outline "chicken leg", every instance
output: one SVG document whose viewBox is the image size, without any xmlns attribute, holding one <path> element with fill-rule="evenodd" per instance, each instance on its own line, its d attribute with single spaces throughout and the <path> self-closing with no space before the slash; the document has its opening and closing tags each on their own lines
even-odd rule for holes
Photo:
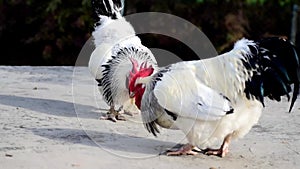
<svg viewBox="0 0 300 169">
<path fill-rule="evenodd" d="M 200 150 L 196 147 L 190 144 L 185 144 L 185 145 L 176 150 L 170 150 L 165 154 L 168 156 L 173 156 L 188 155 L 195 155 L 200 154 L 198 153 L 202 150 Z"/>
<path fill-rule="evenodd" d="M 101 120 L 109 120 L 113 122 L 117 122 L 118 120 L 125 121 L 126 121 L 125 117 L 121 115 L 120 115 L 119 111 L 120 113 L 120 109 L 123 107 L 119 107 L 121 108 L 117 111 L 116 112 L 115 107 L 116 106 L 112 105 L 109 110 L 105 116 L 100 117 Z"/>
<path fill-rule="evenodd" d="M 226 155 L 229 151 L 229 145 L 232 137 L 232 133 L 229 134 L 225 137 L 223 142 L 220 148 L 218 149 L 209 149 L 209 148 L 205 150 L 204 149 L 204 154 L 209 155 L 213 155 L 221 157 L 225 157 Z"/>
</svg>

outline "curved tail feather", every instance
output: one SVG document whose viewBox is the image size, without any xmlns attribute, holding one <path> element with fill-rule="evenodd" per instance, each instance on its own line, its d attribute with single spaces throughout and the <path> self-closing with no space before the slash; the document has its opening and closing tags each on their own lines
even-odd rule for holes
<svg viewBox="0 0 300 169">
<path fill-rule="evenodd" d="M 300 88 L 299 82 L 294 84 L 294 88 L 291 104 L 289 110 L 290 113 L 292 109 L 297 98 L 297 96 L 299 93 L 299 86 Z"/>
<path fill-rule="evenodd" d="M 257 41 L 253 44 L 253 41 L 242 40 L 238 42 L 235 48 L 244 49 L 250 49 L 250 51 L 244 53 L 245 60 L 243 61 L 245 68 L 252 71 L 253 75 L 246 83 L 245 93 L 249 100 L 253 95 L 257 99 L 264 105 L 264 97 L 268 97 L 273 100 L 281 101 L 281 96 L 287 96 L 288 100 L 290 100 L 290 96 L 289 94 L 292 90 L 292 83 L 293 85 L 293 93 L 290 106 L 289 111 L 291 111 L 293 107 L 299 93 L 300 73 L 300 67 L 299 56 L 295 47 L 292 43 L 284 39 L 276 37 L 267 38 Z M 246 44 L 249 47 L 245 47 Z"/>
<path fill-rule="evenodd" d="M 123 8 L 123 5 L 121 0 L 92 0 L 92 5 L 95 13 L 99 18 L 99 20 L 101 16 L 106 16 L 111 18 L 112 19 L 117 19 L 121 17 L 121 12 Z"/>
<path fill-rule="evenodd" d="M 276 37 L 269 38 L 263 39 L 257 42 L 258 45 L 261 51 L 267 51 L 264 53 L 262 52 L 260 53 L 262 58 L 264 68 L 267 69 L 263 72 L 267 73 L 266 76 L 272 78 L 271 81 L 264 81 L 265 87 L 263 87 L 270 90 L 265 93 L 269 98 L 280 101 L 280 96 L 285 95 L 290 99 L 289 92 L 291 92 L 291 84 L 294 84 L 293 90 L 293 94 L 289 111 L 290 113 L 299 93 L 300 73 L 300 69 L 299 56 L 295 47 L 292 43 L 284 39 Z"/>
</svg>

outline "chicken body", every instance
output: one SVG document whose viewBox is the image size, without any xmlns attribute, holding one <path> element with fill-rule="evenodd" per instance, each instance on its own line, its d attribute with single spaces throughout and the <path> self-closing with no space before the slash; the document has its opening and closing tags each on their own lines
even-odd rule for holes
<svg viewBox="0 0 300 169">
<path fill-rule="evenodd" d="M 92 3 L 96 13 L 100 20 L 100 21 L 95 24 L 95 29 L 93 33 L 94 43 L 96 47 L 90 58 L 88 67 L 91 73 L 98 83 L 99 90 L 103 98 L 110 107 L 110 109 L 106 116 L 102 117 L 102 119 L 106 119 L 114 121 L 119 120 L 124 120 L 124 119 L 115 108 L 116 105 L 122 106 L 125 102 L 129 100 L 129 94 L 128 87 L 131 76 L 130 77 L 130 72 L 135 71 L 136 74 L 142 67 L 142 64 L 148 64 L 155 68 L 157 67 L 156 61 L 153 55 L 149 49 L 142 45 L 140 39 L 135 34 L 134 28 L 131 25 L 120 13 L 123 7 L 121 1 L 115 2 L 111 0 L 93 0 Z"/>
<path fill-rule="evenodd" d="M 300 76 L 299 71 L 299 58 L 293 45 L 284 40 L 276 38 L 271 38 L 256 42 L 244 39 L 237 42 L 233 50 L 213 58 L 197 61 L 180 62 L 161 69 L 150 78 L 140 78 L 137 83 L 141 83 L 145 84 L 145 91 L 141 100 L 137 100 L 137 103 L 141 102 L 142 117 L 147 130 L 156 136 L 159 131 L 158 126 L 173 129 L 178 129 L 185 133 L 189 144 L 175 152 L 171 152 L 170 155 L 187 154 L 191 154 L 192 148 L 199 148 L 206 153 L 224 157 L 228 151 L 228 146 L 231 139 L 241 138 L 250 131 L 253 125 L 257 123 L 261 115 L 264 104 L 264 97 L 279 101 L 284 94 L 290 99 L 291 84 L 294 84 L 292 100 L 290 110 L 293 106 L 296 100 L 299 89 Z M 211 148 L 221 144 L 220 149 L 213 149 Z"/>
</svg>

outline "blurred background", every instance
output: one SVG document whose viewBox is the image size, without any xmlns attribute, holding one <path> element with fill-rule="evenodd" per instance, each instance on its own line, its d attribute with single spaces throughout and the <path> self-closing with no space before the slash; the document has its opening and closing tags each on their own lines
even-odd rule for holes
<svg viewBox="0 0 300 169">
<path fill-rule="evenodd" d="M 47 0 L 43 1 L 39 0 L 0 0 L 0 65 L 75 65 L 78 54 L 85 43 L 90 37 L 93 30 L 94 19 L 90 0 Z M 296 41 L 296 45 L 300 44 L 297 34 L 297 28 L 299 21 L 297 17 L 298 12 L 296 4 L 300 4 L 300 0 L 268 0 L 171 0 L 125 0 L 125 15 L 140 12 L 162 12 L 176 15 L 189 21 L 201 29 L 208 37 L 219 52 L 226 50 L 237 40 L 243 37 L 254 39 L 271 36 L 280 36 L 286 38 L 291 38 Z M 141 36 L 142 40 L 146 46 L 151 47 L 159 44 L 166 49 L 174 49 L 175 42 L 165 37 L 166 41 L 161 39 L 158 41 L 148 36 Z M 184 48 L 175 52 L 177 54 L 187 54 Z"/>
</svg>

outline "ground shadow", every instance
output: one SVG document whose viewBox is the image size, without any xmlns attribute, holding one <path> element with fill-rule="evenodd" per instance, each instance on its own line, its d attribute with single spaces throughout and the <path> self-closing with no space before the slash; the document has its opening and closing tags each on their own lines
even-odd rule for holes
<svg viewBox="0 0 300 169">
<path fill-rule="evenodd" d="M 59 116 L 72 117 L 89 118 L 96 119 L 100 117 L 101 113 L 94 112 L 95 108 L 96 107 L 86 105 L 78 104 L 79 103 L 74 104 L 71 102 L 64 101 L 60 100 L 44 99 L 40 98 L 34 98 L 21 96 L 5 95 L 0 95 L 0 104 L 12 106 L 18 108 L 22 108 L 30 110 L 47 114 Z M 80 110 L 79 115 L 77 114 L 75 110 Z"/>
<path fill-rule="evenodd" d="M 111 133 L 99 131 L 83 130 L 77 129 L 55 128 L 29 128 L 34 134 L 40 136 L 50 139 L 60 141 L 62 144 L 67 143 L 80 144 L 97 147 L 103 149 L 108 152 L 121 156 L 130 155 L 134 153 L 139 153 L 146 154 L 154 156 L 158 155 L 164 152 L 166 148 L 170 148 L 174 147 L 177 143 L 165 141 L 158 140 L 154 138 L 138 137 L 132 135 L 115 133 Z"/>
</svg>

